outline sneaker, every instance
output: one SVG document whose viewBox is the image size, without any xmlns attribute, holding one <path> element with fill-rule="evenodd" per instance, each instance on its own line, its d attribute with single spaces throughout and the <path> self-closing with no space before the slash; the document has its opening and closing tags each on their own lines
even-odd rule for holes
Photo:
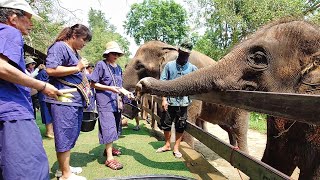
<svg viewBox="0 0 320 180">
<path fill-rule="evenodd" d="M 74 167 L 70 166 L 70 169 L 72 173 L 76 175 L 81 173 L 82 172 L 82 168 L 80 167 Z M 55 177 L 59 177 L 58 178 L 62 176 L 62 171 L 59 169 L 58 169 L 55 174 Z"/>
<path fill-rule="evenodd" d="M 88 179 L 82 176 L 79 176 L 73 173 L 66 179 L 61 177 L 60 176 L 59 180 L 86 180 Z"/>
<path fill-rule="evenodd" d="M 140 126 L 138 125 L 134 127 L 133 130 L 138 131 L 140 130 Z"/>
</svg>

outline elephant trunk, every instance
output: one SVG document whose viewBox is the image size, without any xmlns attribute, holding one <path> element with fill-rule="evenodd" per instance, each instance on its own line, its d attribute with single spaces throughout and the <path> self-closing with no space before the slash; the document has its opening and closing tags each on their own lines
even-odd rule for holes
<svg viewBox="0 0 320 180">
<path fill-rule="evenodd" d="M 234 50 L 228 54 L 222 59 L 217 63 L 200 69 L 196 71 L 173 80 L 166 81 L 162 81 L 151 78 L 145 78 L 140 81 L 137 85 L 138 89 L 140 87 L 142 92 L 147 93 L 163 96 L 181 96 L 198 94 L 202 93 L 206 93 L 213 90 L 238 89 L 243 89 L 245 82 L 238 77 L 242 77 L 242 69 L 241 65 L 235 63 L 243 53 Z"/>
</svg>

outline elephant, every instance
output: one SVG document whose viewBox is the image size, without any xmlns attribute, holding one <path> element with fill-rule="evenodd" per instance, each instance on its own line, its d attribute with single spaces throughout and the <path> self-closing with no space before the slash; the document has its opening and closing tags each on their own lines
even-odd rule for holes
<svg viewBox="0 0 320 180">
<path fill-rule="evenodd" d="M 194 72 L 174 80 L 163 82 L 150 77 L 145 78 L 139 81 L 136 88 L 142 93 L 147 93 L 164 96 L 177 96 L 192 95 L 196 98 L 204 99 L 216 92 L 224 90 L 241 90 L 288 93 L 313 94 L 320 94 L 319 87 L 320 83 L 320 28 L 312 23 L 303 20 L 291 19 L 281 19 L 269 23 L 263 26 L 253 33 L 242 40 L 239 44 L 235 46 L 220 60 L 214 65 L 202 68 Z M 320 126 L 310 124 L 302 120 L 296 121 L 267 115 L 267 142 L 262 161 L 288 175 L 291 175 L 296 167 L 299 167 L 300 171 L 299 179 L 320 179 Z"/>
<path fill-rule="evenodd" d="M 212 104 L 194 100 L 188 109 L 188 120 L 205 129 L 206 127 L 204 121 L 220 125 L 220 127 L 227 131 L 231 145 L 236 146 L 244 152 L 248 153 L 247 141 L 247 137 L 249 113 L 245 110 L 223 106 L 222 105 Z M 178 48 L 160 41 L 149 41 L 139 47 L 135 55 L 126 66 L 123 76 L 124 81 L 122 86 L 126 89 L 134 89 L 139 80 L 145 77 L 153 77 L 159 79 L 161 71 L 167 62 L 177 59 L 178 53 Z M 196 51 L 192 51 L 189 58 L 190 62 L 200 68 L 207 67 L 205 66 L 216 64 L 214 60 L 203 54 Z M 193 149 L 193 139 L 186 135 L 185 141 L 189 143 Z"/>
</svg>

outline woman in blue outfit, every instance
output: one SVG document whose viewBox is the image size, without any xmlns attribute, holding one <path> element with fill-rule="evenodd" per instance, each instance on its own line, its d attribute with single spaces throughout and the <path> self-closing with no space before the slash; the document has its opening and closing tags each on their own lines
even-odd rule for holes
<svg viewBox="0 0 320 180">
<path fill-rule="evenodd" d="M 39 103 L 41 115 L 42 123 L 45 124 L 46 129 L 45 136 L 51 139 L 55 138 L 54 137 L 52 121 L 52 118 L 49 112 L 47 105 L 45 101 L 45 96 L 43 93 L 39 92 L 38 91 L 37 95 Z M 49 82 L 49 77 L 46 71 L 45 67 L 39 71 L 35 78 L 41 81 L 48 82 Z"/>
<path fill-rule="evenodd" d="M 99 115 L 99 140 L 100 144 L 105 144 L 105 148 L 104 153 L 107 157 L 105 164 L 108 167 L 114 170 L 122 169 L 124 167 L 121 163 L 114 159 L 113 155 L 118 155 L 120 154 L 118 150 L 114 150 L 112 147 L 113 142 L 118 139 L 121 131 L 121 101 L 117 98 L 122 94 L 130 98 L 134 98 L 133 94 L 122 87 L 122 70 L 120 66 L 116 62 L 119 57 L 123 55 L 123 51 L 122 51 L 117 43 L 113 41 L 107 43 L 106 50 L 103 54 L 104 60 L 98 61 L 95 67 L 94 71 L 91 76 L 91 82 L 92 86 L 96 89 L 96 99 L 97 107 Z"/>
<path fill-rule="evenodd" d="M 54 44 L 49 47 L 46 62 L 47 72 L 50 77 L 50 82 L 59 89 L 67 89 L 74 88 L 75 85 L 84 84 L 88 82 L 83 71 L 88 64 L 87 60 L 81 58 L 78 53 L 92 37 L 90 30 L 85 26 L 80 24 L 76 24 L 72 26 L 65 28 L 58 36 Z M 78 91 L 72 93 L 74 97 L 70 98 L 72 102 L 61 102 L 51 98 L 47 98 L 46 101 L 49 105 L 49 110 L 53 120 L 54 137 L 55 141 L 55 147 L 60 170 L 56 171 L 56 176 L 61 178 L 59 180 L 69 179 L 84 180 L 84 177 L 76 175 L 82 172 L 82 168 L 70 167 L 70 152 L 79 136 L 83 114 L 83 108 L 85 104 L 85 97 L 87 100 L 87 94 L 84 94 L 86 85 L 80 87 L 77 87 Z"/>
<path fill-rule="evenodd" d="M 54 98 L 58 98 L 57 95 L 61 95 L 57 88 L 47 83 L 35 79 L 25 74 L 25 60 L 23 54 L 24 41 L 22 35 L 28 35 L 32 27 L 31 17 L 39 20 L 41 18 L 33 12 L 29 4 L 23 0 L 2 0 L 0 3 L 0 90 L 0 179 L 11 180 L 49 180 L 49 169 L 47 156 L 43 147 L 41 135 L 34 118 L 32 104 L 31 105 L 30 87 L 36 90 Z"/>
</svg>

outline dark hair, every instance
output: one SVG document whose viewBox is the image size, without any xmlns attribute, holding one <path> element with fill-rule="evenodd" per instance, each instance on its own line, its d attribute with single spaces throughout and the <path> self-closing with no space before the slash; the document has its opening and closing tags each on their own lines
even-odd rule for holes
<svg viewBox="0 0 320 180">
<path fill-rule="evenodd" d="M 0 7 L 0 21 L 1 23 L 5 23 L 9 20 L 7 19 L 14 14 L 15 14 L 19 17 L 25 16 L 26 15 L 25 11 L 17 9 L 8 8 L 2 7 Z"/>
<path fill-rule="evenodd" d="M 67 27 L 62 30 L 56 39 L 55 42 L 69 40 L 74 34 L 77 37 L 85 37 L 84 40 L 88 42 L 89 41 L 91 41 L 92 37 L 91 31 L 85 26 L 81 24 L 76 24 L 70 27 Z"/>
</svg>

